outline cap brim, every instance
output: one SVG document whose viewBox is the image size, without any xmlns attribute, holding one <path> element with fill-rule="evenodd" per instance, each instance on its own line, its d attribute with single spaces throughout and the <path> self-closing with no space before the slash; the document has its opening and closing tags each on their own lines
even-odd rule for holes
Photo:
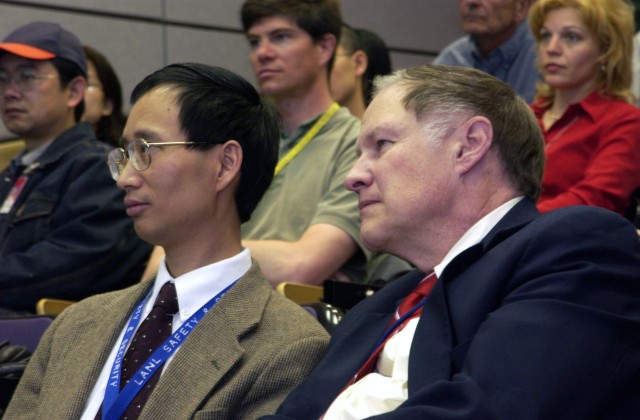
<svg viewBox="0 0 640 420">
<path fill-rule="evenodd" d="M 56 55 L 50 52 L 24 44 L 16 43 L 0 43 L 0 49 L 15 55 L 26 58 L 36 60 L 46 60 L 51 59 L 56 57 Z"/>
</svg>

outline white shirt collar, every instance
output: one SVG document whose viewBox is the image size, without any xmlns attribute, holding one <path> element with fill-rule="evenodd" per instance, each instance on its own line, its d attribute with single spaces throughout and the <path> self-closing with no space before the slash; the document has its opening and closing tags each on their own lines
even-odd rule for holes
<svg viewBox="0 0 640 420">
<path fill-rule="evenodd" d="M 150 310 L 161 287 L 168 281 L 174 281 L 179 303 L 179 314 L 182 322 L 184 322 L 212 298 L 241 277 L 249 270 L 252 264 L 249 248 L 244 248 L 241 252 L 232 257 L 197 269 L 180 276 L 174 279 L 168 271 L 164 259 L 161 261 L 151 297 L 147 301 L 145 309 Z"/>
<path fill-rule="evenodd" d="M 524 197 L 520 196 L 510 200 L 495 209 L 475 223 L 457 242 L 450 250 L 441 262 L 433 268 L 438 278 L 442 274 L 448 263 L 465 250 L 478 243 L 487 235 L 504 216 L 508 212 Z"/>
</svg>

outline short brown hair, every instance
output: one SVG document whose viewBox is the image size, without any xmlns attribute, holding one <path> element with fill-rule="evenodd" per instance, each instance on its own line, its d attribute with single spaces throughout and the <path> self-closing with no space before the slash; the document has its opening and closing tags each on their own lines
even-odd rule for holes
<svg viewBox="0 0 640 420">
<path fill-rule="evenodd" d="M 338 0 L 246 0 L 241 9 L 241 18 L 243 29 L 245 33 L 261 19 L 276 16 L 284 16 L 294 20 L 299 27 L 310 35 L 314 42 L 318 42 L 326 34 L 331 34 L 335 36 L 337 46 L 339 42 L 343 23 L 340 6 Z M 328 63 L 329 72 L 333 64 L 334 55 Z"/>
</svg>

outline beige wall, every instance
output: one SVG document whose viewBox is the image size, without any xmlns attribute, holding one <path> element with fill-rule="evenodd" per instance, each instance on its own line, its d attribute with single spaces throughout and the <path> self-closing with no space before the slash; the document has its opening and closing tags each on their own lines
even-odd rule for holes
<svg viewBox="0 0 640 420">
<path fill-rule="evenodd" d="M 151 72 L 167 64 L 188 61 L 195 61 L 222 66 L 237 72 L 253 83 L 254 79 L 248 61 L 248 47 L 241 30 L 239 10 L 243 0 L 32 0 L 0 1 L 0 40 L 18 26 L 34 20 L 48 20 L 58 22 L 79 36 L 83 43 L 93 46 L 105 54 L 115 67 L 121 80 L 126 101 L 134 85 Z M 461 34 L 458 21 L 457 0 L 342 0 L 344 19 L 353 26 L 367 28 L 380 34 L 391 48 L 393 65 L 398 68 L 430 62 L 438 51 Z M 0 124 L 0 138 L 12 137 Z"/>
</svg>

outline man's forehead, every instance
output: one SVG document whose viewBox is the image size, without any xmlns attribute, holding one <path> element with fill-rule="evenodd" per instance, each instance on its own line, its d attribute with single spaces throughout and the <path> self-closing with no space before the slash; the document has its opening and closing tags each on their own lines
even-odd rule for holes
<svg viewBox="0 0 640 420">
<path fill-rule="evenodd" d="M 132 107 L 124 130 L 124 137 L 129 140 L 137 138 L 143 138 L 150 141 L 157 141 L 162 137 L 161 133 L 169 132 L 173 133 L 179 125 L 179 106 L 171 100 L 174 97 L 159 96 L 155 95 L 153 90 L 142 96 Z"/>
<path fill-rule="evenodd" d="M 302 30 L 295 20 L 285 15 L 274 15 L 263 17 L 255 21 L 255 22 L 247 31 L 247 35 L 256 35 L 265 32 L 269 33 L 281 30 L 288 30 L 293 29 Z"/>
<path fill-rule="evenodd" d="M 400 85 L 394 84 L 381 89 L 376 95 L 365 111 L 362 122 L 364 126 L 365 124 L 374 125 L 387 125 L 391 124 L 395 121 L 406 118 L 408 113 L 413 114 L 413 112 L 407 110 L 404 101 L 406 94 L 406 89 Z"/>
</svg>

